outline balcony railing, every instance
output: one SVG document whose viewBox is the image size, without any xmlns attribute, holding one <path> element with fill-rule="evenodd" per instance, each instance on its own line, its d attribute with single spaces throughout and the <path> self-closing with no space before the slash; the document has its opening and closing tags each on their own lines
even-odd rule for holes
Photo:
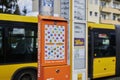
<svg viewBox="0 0 120 80">
<path fill-rule="evenodd" d="M 120 24 L 120 21 L 116 20 L 101 20 L 101 23 L 110 24 Z"/>
<path fill-rule="evenodd" d="M 102 10 L 100 6 L 100 11 L 110 13 L 120 14 L 120 9 L 118 9 L 107 7 L 103 7 Z"/>
<path fill-rule="evenodd" d="M 120 0 L 113 0 L 113 2 L 118 3 L 120 3 Z"/>
<path fill-rule="evenodd" d="M 112 0 L 100 0 L 103 1 L 110 2 Z"/>
</svg>

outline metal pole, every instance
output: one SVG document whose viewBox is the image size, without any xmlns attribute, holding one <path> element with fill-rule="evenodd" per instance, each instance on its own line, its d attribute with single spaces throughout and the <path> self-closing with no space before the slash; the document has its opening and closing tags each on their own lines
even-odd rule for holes
<svg viewBox="0 0 120 80">
<path fill-rule="evenodd" d="M 39 0 L 39 13 L 40 15 L 49 16 L 53 16 L 54 14 L 54 0 Z"/>
</svg>

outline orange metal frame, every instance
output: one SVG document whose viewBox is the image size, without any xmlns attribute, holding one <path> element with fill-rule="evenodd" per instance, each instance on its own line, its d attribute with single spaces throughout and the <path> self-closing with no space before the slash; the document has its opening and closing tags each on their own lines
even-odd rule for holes
<svg viewBox="0 0 120 80">
<path fill-rule="evenodd" d="M 38 43 L 40 44 L 38 45 L 38 80 L 61 80 L 62 79 L 62 80 L 70 80 L 70 66 L 69 65 L 67 65 L 67 49 L 69 48 L 67 47 L 68 45 L 67 44 L 68 42 L 67 41 L 68 40 L 68 36 L 67 35 L 68 35 L 68 25 L 67 25 L 67 21 L 64 19 L 63 18 L 59 18 L 59 17 L 51 17 L 51 16 L 38 16 L 38 20 L 40 21 L 38 22 Z M 46 53 L 47 52 L 47 50 L 45 50 L 46 49 L 46 45 L 47 45 L 47 47 L 51 47 L 52 46 L 53 47 L 48 49 L 48 51 L 50 51 L 49 49 L 53 49 L 54 48 L 55 50 L 53 50 L 54 53 L 60 54 L 61 53 L 62 54 L 62 58 L 61 57 L 58 57 L 58 58 L 57 57 L 54 57 L 54 58 L 49 58 L 48 57 L 46 58 L 46 55 L 48 55 L 48 53 Z M 61 36 L 61 38 L 59 37 L 59 39 L 58 40 L 56 39 L 57 37 L 55 36 L 55 37 L 53 36 L 53 34 L 55 35 L 54 33 L 56 33 L 55 32 L 52 34 L 52 32 L 51 32 L 51 28 L 52 30 L 55 31 L 54 29 L 56 29 L 56 31 L 60 32 L 59 34 L 56 32 L 57 33 L 57 36 Z M 48 30 L 48 32 L 50 31 L 51 32 L 50 34 L 52 34 L 53 37 L 50 36 L 49 38 L 48 35 L 49 35 L 48 33 L 46 33 L 47 31 Z M 52 38 L 54 37 L 54 39 L 50 39 L 49 41 L 46 41 L 46 38 L 48 38 L 49 39 L 51 37 Z M 50 27 L 50 25 L 53 25 Z M 53 41 L 50 41 L 50 40 L 53 40 Z M 57 51 L 57 49 L 60 49 Z M 50 54 L 53 52 L 50 52 Z M 58 46 L 58 48 L 56 48 Z M 47 27 L 46 27 L 47 24 Z M 54 54 L 51 54 L 54 55 Z M 49 28 L 47 29 L 47 28 Z M 59 30 L 59 29 L 61 29 Z M 63 35 L 65 35 L 63 36 Z M 62 40 L 61 39 L 62 38 Z M 49 25 L 49 26 L 48 25 Z M 49 30 L 48 30 L 49 29 Z M 63 31 L 62 30 L 63 30 Z M 61 33 L 61 34 L 60 33 Z M 58 40 L 59 40 L 59 41 Z M 51 55 L 50 55 L 51 56 Z M 53 56 L 52 56 L 53 57 Z M 56 58 L 57 58 L 57 59 Z"/>
</svg>

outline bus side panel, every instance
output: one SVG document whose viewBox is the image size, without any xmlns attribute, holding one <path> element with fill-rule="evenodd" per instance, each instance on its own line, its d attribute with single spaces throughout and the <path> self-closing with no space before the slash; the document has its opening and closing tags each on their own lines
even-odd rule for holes
<svg viewBox="0 0 120 80">
<path fill-rule="evenodd" d="M 116 57 L 107 57 L 105 58 L 95 58 L 93 64 L 93 78 L 97 78 L 110 76 L 115 75 L 116 63 Z"/>
<path fill-rule="evenodd" d="M 0 72 L 1 72 L 0 76 L 0 80 L 10 80 L 10 79 L 12 75 L 10 74 L 12 74 L 10 70 L 8 69 L 10 69 L 9 66 L 0 66 Z"/>
<path fill-rule="evenodd" d="M 37 69 L 37 63 L 28 63 L 24 64 L 19 64 L 5 65 L 0 65 L 0 72 L 1 72 L 0 76 L 0 80 L 11 80 L 12 77 L 14 73 L 15 72 L 20 69 L 22 68 L 31 67 L 36 67 Z"/>
</svg>

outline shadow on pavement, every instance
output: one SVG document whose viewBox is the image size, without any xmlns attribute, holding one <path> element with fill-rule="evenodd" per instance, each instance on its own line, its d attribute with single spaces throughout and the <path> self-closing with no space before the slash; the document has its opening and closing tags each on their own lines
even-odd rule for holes
<svg viewBox="0 0 120 80">
<path fill-rule="evenodd" d="M 108 77 L 96 79 L 92 79 L 95 80 L 120 80 L 120 77 L 118 77 L 112 76 L 114 77 Z"/>
</svg>

